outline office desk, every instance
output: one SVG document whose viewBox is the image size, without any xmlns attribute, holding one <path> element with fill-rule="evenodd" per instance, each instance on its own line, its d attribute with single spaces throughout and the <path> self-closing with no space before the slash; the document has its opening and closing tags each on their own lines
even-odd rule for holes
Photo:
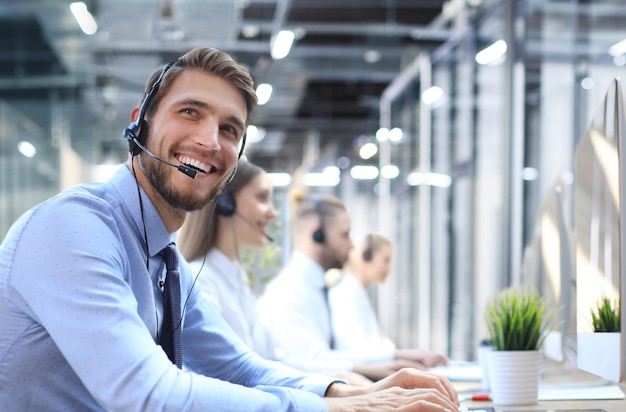
<svg viewBox="0 0 626 412">
<path fill-rule="evenodd" d="M 462 406 L 470 407 L 493 406 L 496 412 L 521 410 L 582 409 L 598 408 L 603 409 L 607 412 L 626 412 L 626 399 L 614 400 L 605 400 L 560 400 L 540 401 L 533 405 L 506 406 L 494 405 L 490 402 L 482 401 L 462 401 Z M 544 363 L 542 369 L 541 385 L 561 385 L 565 386 L 569 385 L 573 386 L 578 385 L 593 385 L 601 381 L 598 377 L 565 364 L 560 364 L 544 359 Z M 469 392 L 481 392 L 480 382 L 455 382 L 455 385 L 460 395 Z M 626 393 L 626 381 L 619 384 L 622 392 Z"/>
</svg>

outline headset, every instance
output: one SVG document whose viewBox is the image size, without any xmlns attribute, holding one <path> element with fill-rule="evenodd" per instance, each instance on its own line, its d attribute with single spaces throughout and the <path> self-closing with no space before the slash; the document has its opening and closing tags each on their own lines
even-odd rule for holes
<svg viewBox="0 0 626 412">
<path fill-rule="evenodd" d="M 365 238 L 365 247 L 362 253 L 362 257 L 365 262 L 369 262 L 372 260 L 373 256 L 373 250 L 372 252 L 373 244 L 373 238 L 371 234 L 367 234 Z"/>
<path fill-rule="evenodd" d="M 215 209 L 218 214 L 227 217 L 233 216 L 236 212 L 236 203 L 235 199 L 228 189 L 228 186 L 226 186 L 221 194 L 217 197 Z"/>
<path fill-rule="evenodd" d="M 320 227 L 313 232 L 312 237 L 315 243 L 324 244 L 325 240 L 324 225 L 324 221 L 322 199 L 320 196 L 314 196 L 314 202 L 315 210 L 320 222 Z"/>
<path fill-rule="evenodd" d="M 144 146 L 147 136 L 148 122 L 144 119 L 146 110 L 150 104 L 152 98 L 157 91 L 166 73 L 172 66 L 179 60 L 165 65 L 151 86 L 141 104 L 137 120 L 133 121 L 123 130 L 123 137 L 129 142 L 129 151 L 133 157 L 143 151 L 153 158 L 165 164 L 175 168 L 191 178 L 195 178 L 198 172 L 195 168 L 183 164 L 177 165 L 169 162 L 161 158 L 153 153 Z M 246 143 L 246 132 L 242 137 L 241 146 L 238 155 L 238 161 L 242 157 Z M 237 168 L 237 163 L 234 168 L 226 183 L 228 183 L 234 178 Z"/>
</svg>

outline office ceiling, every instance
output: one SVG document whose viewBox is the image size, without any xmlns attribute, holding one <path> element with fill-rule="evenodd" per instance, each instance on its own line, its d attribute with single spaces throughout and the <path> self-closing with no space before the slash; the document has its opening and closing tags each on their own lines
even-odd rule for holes
<svg viewBox="0 0 626 412">
<path fill-rule="evenodd" d="M 381 92 L 419 52 L 433 50 L 450 36 L 441 19 L 444 0 L 96 0 L 84 0 L 98 23 L 98 31 L 90 37 L 81 31 L 69 10 L 70 0 L 3 0 L 0 4 L 0 99 L 63 99 L 69 96 L 74 103 L 62 107 L 69 120 L 73 147 L 90 162 L 101 162 L 112 157 L 125 158 L 125 145 L 120 132 L 128 124 L 132 107 L 136 105 L 145 80 L 153 70 L 195 46 L 212 46 L 226 51 L 249 68 L 256 82 L 272 83 L 274 91 L 268 104 L 257 107 L 252 122 L 266 130 L 264 141 L 250 146 L 247 153 L 252 160 L 268 169 L 292 171 L 301 164 L 305 152 L 352 156 L 355 138 L 374 134 L 378 126 L 378 105 Z M 295 30 L 297 38 L 291 53 L 281 61 L 270 57 L 270 38 L 281 29 Z"/>
</svg>

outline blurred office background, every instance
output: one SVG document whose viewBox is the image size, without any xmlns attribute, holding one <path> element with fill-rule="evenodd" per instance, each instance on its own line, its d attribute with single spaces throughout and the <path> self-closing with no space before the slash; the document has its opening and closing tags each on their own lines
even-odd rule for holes
<svg viewBox="0 0 626 412">
<path fill-rule="evenodd" d="M 477 342 L 486 336 L 482 313 L 485 300 L 502 287 L 525 283 L 531 257 L 523 251 L 532 241 L 538 207 L 558 180 L 566 193 L 572 184 L 574 149 L 614 77 L 626 77 L 626 10 L 623 0 L 189 0 L 86 0 L 71 7 L 67 0 L 0 0 L 0 237 L 25 209 L 75 183 L 104 179 L 113 166 L 125 161 L 127 145 L 120 135 L 150 73 L 194 46 L 220 47 L 249 68 L 258 84 L 271 91 L 267 102 L 255 109 L 246 157 L 275 174 L 277 207 L 282 211 L 279 247 L 288 248 L 286 194 L 293 185 L 308 185 L 312 191 L 332 193 L 344 200 L 353 218 L 354 237 L 376 230 L 389 235 L 397 244 L 393 272 L 386 284 L 372 291 L 383 327 L 399 345 L 428 347 L 458 359 L 474 359 Z M 293 43 L 281 57 L 276 50 L 285 37 Z M 87 11 L 95 21 L 79 25 L 77 16 Z"/>
</svg>

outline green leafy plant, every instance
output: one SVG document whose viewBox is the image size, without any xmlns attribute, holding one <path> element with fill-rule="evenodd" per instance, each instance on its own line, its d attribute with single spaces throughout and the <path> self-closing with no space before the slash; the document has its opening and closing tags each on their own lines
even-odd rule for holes
<svg viewBox="0 0 626 412">
<path fill-rule="evenodd" d="M 488 302 L 484 314 L 490 336 L 495 350 L 505 351 L 522 350 L 535 350 L 539 349 L 549 330 L 557 320 L 558 310 L 548 312 L 544 300 L 536 290 L 531 288 L 522 289 L 516 288 L 511 288 L 501 291 Z"/>
<path fill-rule="evenodd" d="M 620 332 L 620 314 L 619 301 L 613 307 L 609 298 L 603 296 L 596 312 L 592 308 L 591 315 L 594 332 Z"/>
</svg>

